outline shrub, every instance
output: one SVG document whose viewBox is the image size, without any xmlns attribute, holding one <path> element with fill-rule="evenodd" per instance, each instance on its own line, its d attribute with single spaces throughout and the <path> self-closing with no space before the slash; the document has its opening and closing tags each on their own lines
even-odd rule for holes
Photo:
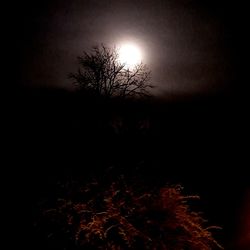
<svg viewBox="0 0 250 250">
<path fill-rule="evenodd" d="M 218 249 L 222 248 L 213 237 L 210 231 L 211 227 L 208 228 L 204 227 L 205 221 L 198 212 L 191 211 L 187 201 L 191 199 L 197 199 L 197 196 L 183 196 L 181 186 L 168 186 L 149 192 L 145 191 L 145 189 L 128 183 L 122 177 L 109 185 L 94 181 L 80 188 L 75 192 L 68 194 L 66 198 L 58 200 L 54 209 L 45 209 L 43 220 L 47 222 L 47 226 L 54 231 L 49 233 L 51 239 L 59 238 L 63 239 L 67 238 L 72 243 L 70 248 L 66 248 L 64 243 L 64 249 L 72 249 L 72 245 L 77 249 L 110 249 L 114 250 L 123 249 L 137 249 L 198 250 Z"/>
</svg>

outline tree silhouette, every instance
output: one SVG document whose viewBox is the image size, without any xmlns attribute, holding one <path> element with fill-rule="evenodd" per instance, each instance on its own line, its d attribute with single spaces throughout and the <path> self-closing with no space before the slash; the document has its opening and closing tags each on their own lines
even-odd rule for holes
<svg viewBox="0 0 250 250">
<path fill-rule="evenodd" d="M 69 74 L 69 78 L 74 80 L 74 83 L 77 87 L 93 94 L 108 97 L 121 97 L 123 98 L 128 97 L 149 96 L 149 89 L 153 87 L 149 82 L 150 78 L 150 73 L 145 64 L 141 63 L 134 66 L 133 69 L 127 68 L 125 64 L 120 62 L 117 48 L 109 48 L 103 45 L 100 46 L 94 48 L 89 52 L 84 52 L 83 55 L 78 57 L 78 61 L 80 66 L 77 72 Z"/>
</svg>

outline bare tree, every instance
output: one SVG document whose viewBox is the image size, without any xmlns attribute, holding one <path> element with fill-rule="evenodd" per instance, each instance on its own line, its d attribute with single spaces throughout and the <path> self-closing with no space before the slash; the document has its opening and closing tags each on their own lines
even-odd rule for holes
<svg viewBox="0 0 250 250">
<path fill-rule="evenodd" d="M 135 66 L 131 69 L 127 68 L 125 64 L 124 64 L 119 61 L 119 56 L 117 48 L 109 48 L 103 45 L 98 47 L 93 47 L 90 53 L 84 51 L 83 56 L 78 56 L 78 61 L 80 66 L 77 72 L 69 74 L 69 78 L 74 80 L 74 84 L 82 89 L 92 92 L 95 94 L 100 95 L 107 97 L 126 97 L 149 96 L 149 89 L 153 87 L 149 82 L 150 78 L 150 72 L 147 68 L 145 64 L 141 63 Z"/>
</svg>

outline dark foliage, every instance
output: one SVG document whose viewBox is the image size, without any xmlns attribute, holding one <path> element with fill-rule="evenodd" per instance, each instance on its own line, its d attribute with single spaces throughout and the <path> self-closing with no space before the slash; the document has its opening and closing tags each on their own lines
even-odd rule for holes
<svg viewBox="0 0 250 250">
<path fill-rule="evenodd" d="M 47 241 L 48 246 L 58 249 L 111 249 L 115 250 L 120 249 L 150 249 L 154 250 L 158 249 L 179 250 L 183 249 L 192 250 L 203 250 L 218 249 L 222 247 L 215 241 L 210 231 L 214 227 L 204 228 L 205 222 L 199 213 L 192 211 L 187 203 L 188 200 L 199 198 L 196 196 L 183 196 L 180 186 L 171 186 L 150 190 L 145 186 L 138 186 L 127 181 L 122 177 L 110 183 L 104 180 L 94 180 L 82 186 L 66 185 L 64 194 L 56 202 L 54 207 L 47 209 L 44 206 L 42 210 L 43 213 L 37 226 L 45 229 L 43 232 Z"/>
</svg>

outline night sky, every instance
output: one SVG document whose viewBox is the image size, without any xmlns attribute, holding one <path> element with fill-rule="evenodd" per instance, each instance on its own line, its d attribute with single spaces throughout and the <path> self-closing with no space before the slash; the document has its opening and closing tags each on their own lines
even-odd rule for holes
<svg viewBox="0 0 250 250">
<path fill-rule="evenodd" d="M 88 171 L 93 167 L 87 164 L 93 159 L 99 163 L 105 158 L 109 162 L 115 160 L 124 165 L 142 156 L 142 162 L 150 169 L 144 172 L 151 178 L 165 178 L 164 171 L 169 171 L 170 181 L 187 183 L 187 189 L 195 194 L 202 194 L 204 209 L 212 223 L 225 226 L 223 242 L 229 247 L 244 234 L 243 244 L 248 244 L 249 240 L 246 235 L 249 230 L 249 208 L 250 186 L 248 178 L 249 152 L 249 138 L 248 104 L 249 100 L 247 68 L 249 45 L 247 38 L 249 26 L 247 28 L 248 7 L 238 1 L 194 0 L 141 0 L 135 1 L 109 0 L 105 1 L 97 0 L 35 0 L 37 1 L 10 1 L 6 21 L 8 33 L 6 37 L 11 46 L 9 60 L 6 64 L 10 72 L 6 73 L 8 86 L 15 86 L 18 94 L 14 95 L 11 90 L 6 106 L 14 106 L 8 113 L 11 159 L 18 159 L 15 171 L 10 167 L 10 179 L 13 183 L 16 177 L 15 199 L 19 197 L 21 204 L 26 213 L 35 204 L 29 205 L 31 201 L 37 201 L 38 192 L 43 199 L 46 193 L 50 195 L 49 185 L 43 180 L 48 179 L 48 184 L 54 178 L 73 171 L 74 166 L 77 170 Z M 110 110 L 105 110 L 106 105 L 95 107 L 72 92 L 73 85 L 67 74 L 77 71 L 78 66 L 76 58 L 96 45 L 118 46 L 131 41 L 140 48 L 143 54 L 143 62 L 147 64 L 152 74 L 152 84 L 156 86 L 152 91 L 157 101 L 140 112 L 140 106 L 122 106 L 125 111 L 111 105 Z M 102 126 L 101 122 L 112 113 L 127 117 L 133 121 L 145 114 L 152 119 L 152 131 L 145 136 L 130 134 L 122 139 L 110 138 L 108 133 L 96 132 Z M 111 155 L 107 144 L 110 140 L 115 151 Z M 124 158 L 120 146 L 130 150 Z M 186 96 L 197 97 L 186 103 Z M 175 100 L 179 100 L 170 104 L 164 100 Z M 94 151 L 97 147 L 102 158 Z M 23 193 L 27 202 L 23 202 Z M 61 170 L 64 163 L 67 167 Z M 16 190 L 21 193 L 16 196 Z M 129 144 L 127 148 L 124 141 Z"/>
<path fill-rule="evenodd" d="M 84 50 L 88 50 L 93 46 L 103 43 L 108 46 L 118 46 L 123 43 L 132 42 L 138 45 L 143 53 L 143 62 L 147 64 L 152 72 L 152 83 L 158 87 L 153 90 L 159 95 L 185 95 L 225 93 L 233 92 L 236 87 L 235 80 L 239 74 L 238 70 L 240 56 L 238 52 L 242 49 L 242 42 L 239 36 L 243 28 L 241 17 L 244 7 L 227 1 L 197 1 L 193 0 L 165 1 L 100 1 L 94 0 L 54 1 L 36 1 L 36 3 L 20 3 L 16 9 L 17 15 L 13 23 L 17 26 L 16 44 L 21 53 L 20 60 L 20 67 L 22 84 L 30 86 L 45 86 L 71 88 L 72 86 L 66 75 L 77 68 L 76 59 Z"/>
</svg>

